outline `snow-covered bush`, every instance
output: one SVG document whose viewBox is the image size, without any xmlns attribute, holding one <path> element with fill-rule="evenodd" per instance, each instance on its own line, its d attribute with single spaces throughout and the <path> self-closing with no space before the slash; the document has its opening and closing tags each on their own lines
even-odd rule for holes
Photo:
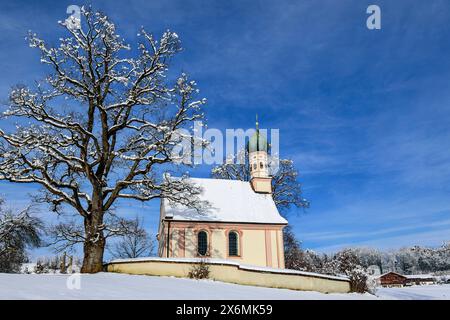
<svg viewBox="0 0 450 320">
<path fill-rule="evenodd" d="M 38 274 L 49 273 L 50 269 L 50 265 L 47 261 L 39 259 L 38 259 L 34 268 L 34 273 Z"/>
<path fill-rule="evenodd" d="M 194 265 L 191 269 L 188 274 L 188 277 L 192 279 L 208 279 L 210 274 L 210 270 L 208 265 L 205 260 L 201 260 L 199 263 Z"/>
<path fill-rule="evenodd" d="M 21 265 L 26 262 L 28 262 L 28 258 L 26 250 L 30 247 L 35 247 L 40 245 L 40 233 L 42 229 L 42 222 L 37 218 L 30 216 L 30 209 L 28 208 L 19 213 L 14 213 L 10 210 L 5 209 L 1 206 L 3 202 L 0 198 L 0 272 L 9 273 L 13 273 L 20 272 Z"/>
<path fill-rule="evenodd" d="M 354 292 L 361 293 L 368 292 L 369 290 L 368 280 L 369 280 L 368 276 L 365 269 L 360 266 L 358 266 L 353 269 L 347 272 L 347 276 L 348 275 L 350 279 L 350 283 L 351 291 Z"/>
<path fill-rule="evenodd" d="M 357 255 L 353 249 L 344 249 L 336 254 L 330 259 L 325 262 L 321 271 L 326 274 L 335 275 L 344 275 L 350 278 L 350 287 L 352 292 L 364 293 L 370 291 L 369 283 L 369 279 L 366 268 L 360 265 L 360 261 Z"/>
</svg>

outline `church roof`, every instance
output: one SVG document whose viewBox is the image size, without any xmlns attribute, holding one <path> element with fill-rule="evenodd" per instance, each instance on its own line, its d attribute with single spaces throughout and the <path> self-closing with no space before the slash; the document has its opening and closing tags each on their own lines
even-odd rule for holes
<svg viewBox="0 0 450 320">
<path fill-rule="evenodd" d="M 251 223 L 280 224 L 287 224 L 287 220 L 281 217 L 270 194 L 263 194 L 254 192 L 249 182 L 219 179 L 190 178 L 191 182 L 200 187 L 202 191 L 200 196 L 201 200 L 207 201 L 210 205 L 202 212 L 178 204 L 173 205 L 164 199 L 162 203 L 163 217 L 167 217 L 172 216 L 172 220 L 212 222 Z"/>
</svg>

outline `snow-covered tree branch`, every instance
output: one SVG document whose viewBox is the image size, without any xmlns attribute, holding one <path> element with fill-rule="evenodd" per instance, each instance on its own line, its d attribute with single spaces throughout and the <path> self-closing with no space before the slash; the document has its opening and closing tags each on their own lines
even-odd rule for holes
<svg viewBox="0 0 450 320">
<path fill-rule="evenodd" d="M 287 209 L 292 207 L 303 208 L 309 207 L 309 203 L 302 195 L 302 190 L 300 182 L 298 180 L 298 170 L 294 167 L 292 159 L 281 159 L 279 162 L 279 167 L 276 173 L 272 174 L 272 196 L 277 207 L 281 213 L 285 213 Z M 214 178 L 246 181 L 250 181 L 250 172 L 248 163 L 236 163 L 232 161 L 226 161 L 224 164 L 217 166 L 212 170 L 211 174 Z M 241 158 L 248 159 L 248 154 L 244 157 L 240 156 Z M 241 150 L 241 153 L 246 151 Z"/>
<path fill-rule="evenodd" d="M 20 266 L 27 258 L 26 251 L 27 247 L 38 247 L 41 243 L 41 239 L 40 237 L 43 227 L 41 220 L 31 215 L 31 207 L 28 207 L 17 213 L 3 207 L 3 200 L 0 198 L 0 272 L 17 272 Z"/>
<path fill-rule="evenodd" d="M 151 255 L 154 251 L 155 247 L 156 238 L 147 232 L 144 228 L 142 219 L 136 218 L 132 220 L 128 220 L 128 231 L 122 236 L 114 243 L 110 245 L 108 249 L 112 257 L 116 259 L 125 258 L 138 258 L 138 257 Z"/>
<path fill-rule="evenodd" d="M 96 272 L 101 270 L 105 240 L 103 215 L 120 199 L 133 199 L 145 201 L 160 197 L 166 197 L 195 207 L 195 189 L 184 179 L 167 181 L 158 174 L 158 166 L 180 160 L 171 151 L 183 138 L 176 134 L 177 130 L 189 127 L 194 121 L 203 118 L 202 107 L 206 100 L 196 98 L 198 91 L 196 84 L 184 73 L 172 81 L 168 71 L 171 58 L 181 50 L 181 43 L 176 33 L 167 30 L 158 41 L 143 29 L 139 34 L 141 40 L 135 53 L 116 31 L 115 26 L 105 14 L 82 8 L 82 28 L 76 29 L 60 23 L 70 36 L 60 39 L 59 47 L 53 47 L 33 33 L 28 36 L 30 46 L 40 51 L 41 62 L 49 66 L 51 73 L 46 79 L 34 87 L 18 86 L 11 91 L 9 107 L 2 116 L 18 120 L 16 130 L 8 132 L 0 127 L 0 179 L 16 183 L 33 183 L 41 185 L 46 192 L 44 201 L 51 203 L 56 212 L 61 205 L 69 205 L 84 218 L 84 253 L 83 272 Z"/>
</svg>

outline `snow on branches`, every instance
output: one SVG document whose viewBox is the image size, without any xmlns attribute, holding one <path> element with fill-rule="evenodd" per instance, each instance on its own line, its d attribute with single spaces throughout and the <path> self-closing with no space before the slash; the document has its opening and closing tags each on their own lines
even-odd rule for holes
<svg viewBox="0 0 450 320">
<path fill-rule="evenodd" d="M 272 196 L 275 203 L 280 212 L 284 213 L 288 209 L 292 207 L 303 208 L 309 208 L 309 202 L 302 195 L 301 185 L 297 178 L 298 178 L 298 172 L 294 165 L 292 160 L 288 159 L 280 159 L 278 169 L 272 176 Z M 222 179 L 226 179 L 246 181 L 250 181 L 250 172 L 248 163 L 237 163 L 232 159 L 228 160 L 224 164 L 214 167 L 211 172 L 212 177 Z M 241 150 L 237 157 L 242 159 L 248 159 L 248 152 Z"/>
<path fill-rule="evenodd" d="M 101 225 L 101 218 L 92 219 L 92 215 L 102 215 L 120 198 L 135 199 L 144 201 L 163 196 L 194 205 L 193 195 L 187 196 L 192 189 L 184 178 L 167 183 L 161 176 L 161 165 L 179 160 L 172 151 L 181 137 L 176 132 L 190 127 L 194 121 L 202 119 L 205 99 L 195 99 L 199 92 L 195 82 L 184 73 L 174 79 L 168 72 L 171 58 L 181 50 L 181 43 L 177 33 L 165 31 L 159 41 L 143 29 L 139 32 L 140 42 L 135 52 L 117 32 L 114 23 L 104 14 L 81 8 L 81 28 L 72 28 L 65 22 L 60 23 L 68 34 L 68 38 L 61 38 L 57 47 L 53 47 L 30 31 L 28 39 L 30 45 L 41 53 L 41 62 L 49 66 L 52 73 L 34 87 L 18 86 L 11 91 L 9 107 L 2 115 L 6 118 L 14 118 L 17 122 L 16 130 L 9 132 L 0 127 L 0 180 L 21 183 L 38 183 L 46 190 L 45 201 L 51 203 L 56 211 L 62 203 L 73 207 L 79 214 L 93 223 Z"/>
<path fill-rule="evenodd" d="M 148 176 L 154 165 L 172 161 L 170 149 L 174 144 L 174 132 L 188 123 L 202 117 L 200 110 L 205 101 L 192 99 L 198 91 L 194 83 L 183 73 L 171 88 L 166 85 L 166 74 L 169 58 L 182 48 L 177 34 L 166 31 L 159 42 L 144 30 L 140 33 L 144 40 L 139 44 L 140 55 L 136 58 L 122 58 L 122 51 L 130 49 L 117 34 L 113 23 L 104 15 L 86 10 L 82 10 L 88 29 L 67 29 L 71 36 L 60 40 L 59 48 L 51 48 L 34 33 L 29 36 L 30 46 L 38 48 L 42 56 L 41 61 L 51 66 L 54 72 L 46 79 L 47 91 L 40 86 L 36 90 L 26 87 L 15 88 L 10 95 L 10 106 L 4 115 L 34 120 L 32 125 L 21 127 L 14 133 L 8 134 L 1 130 L 0 179 L 15 182 L 38 182 L 55 196 L 55 201 L 69 203 L 84 215 L 88 214 L 88 207 L 93 203 L 89 192 L 83 192 L 83 183 L 86 177 L 92 186 L 102 188 L 107 210 L 117 197 L 134 198 L 136 193 L 124 192 L 133 189 L 142 191 L 135 198 L 146 200 L 155 196 L 153 188 L 158 187 L 154 178 Z M 68 96 L 80 102 L 69 112 L 63 113 L 63 105 L 59 105 L 59 96 Z M 114 167 L 119 165 L 128 171 L 122 179 L 116 179 L 111 187 L 109 178 Z"/>
<path fill-rule="evenodd" d="M 3 201 L 0 197 L 0 272 L 17 272 L 20 266 L 27 258 L 26 251 L 27 247 L 38 247 L 41 243 L 40 235 L 43 229 L 42 221 L 39 219 L 31 215 L 31 207 L 28 207 L 17 213 L 3 207 Z"/>
</svg>

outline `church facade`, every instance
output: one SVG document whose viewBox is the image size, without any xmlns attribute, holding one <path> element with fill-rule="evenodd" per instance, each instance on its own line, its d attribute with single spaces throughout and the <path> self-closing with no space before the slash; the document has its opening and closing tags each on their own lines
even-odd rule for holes
<svg viewBox="0 0 450 320">
<path fill-rule="evenodd" d="M 199 213 L 194 209 L 172 204 L 162 198 L 160 213 L 160 222 L 158 234 L 159 245 L 158 252 L 160 257 L 175 258 L 209 258 L 230 260 L 243 264 L 276 268 L 284 268 L 284 257 L 283 228 L 287 225 L 287 221 L 280 215 L 272 198 L 272 180 L 269 174 L 268 147 L 267 139 L 259 133 L 258 126 L 255 135 L 250 138 L 248 146 L 250 173 L 251 178 L 250 182 L 233 180 L 215 179 L 191 178 L 192 182 L 200 187 L 202 191 L 200 196 L 201 200 L 207 201 L 209 205 L 205 212 Z"/>
</svg>

